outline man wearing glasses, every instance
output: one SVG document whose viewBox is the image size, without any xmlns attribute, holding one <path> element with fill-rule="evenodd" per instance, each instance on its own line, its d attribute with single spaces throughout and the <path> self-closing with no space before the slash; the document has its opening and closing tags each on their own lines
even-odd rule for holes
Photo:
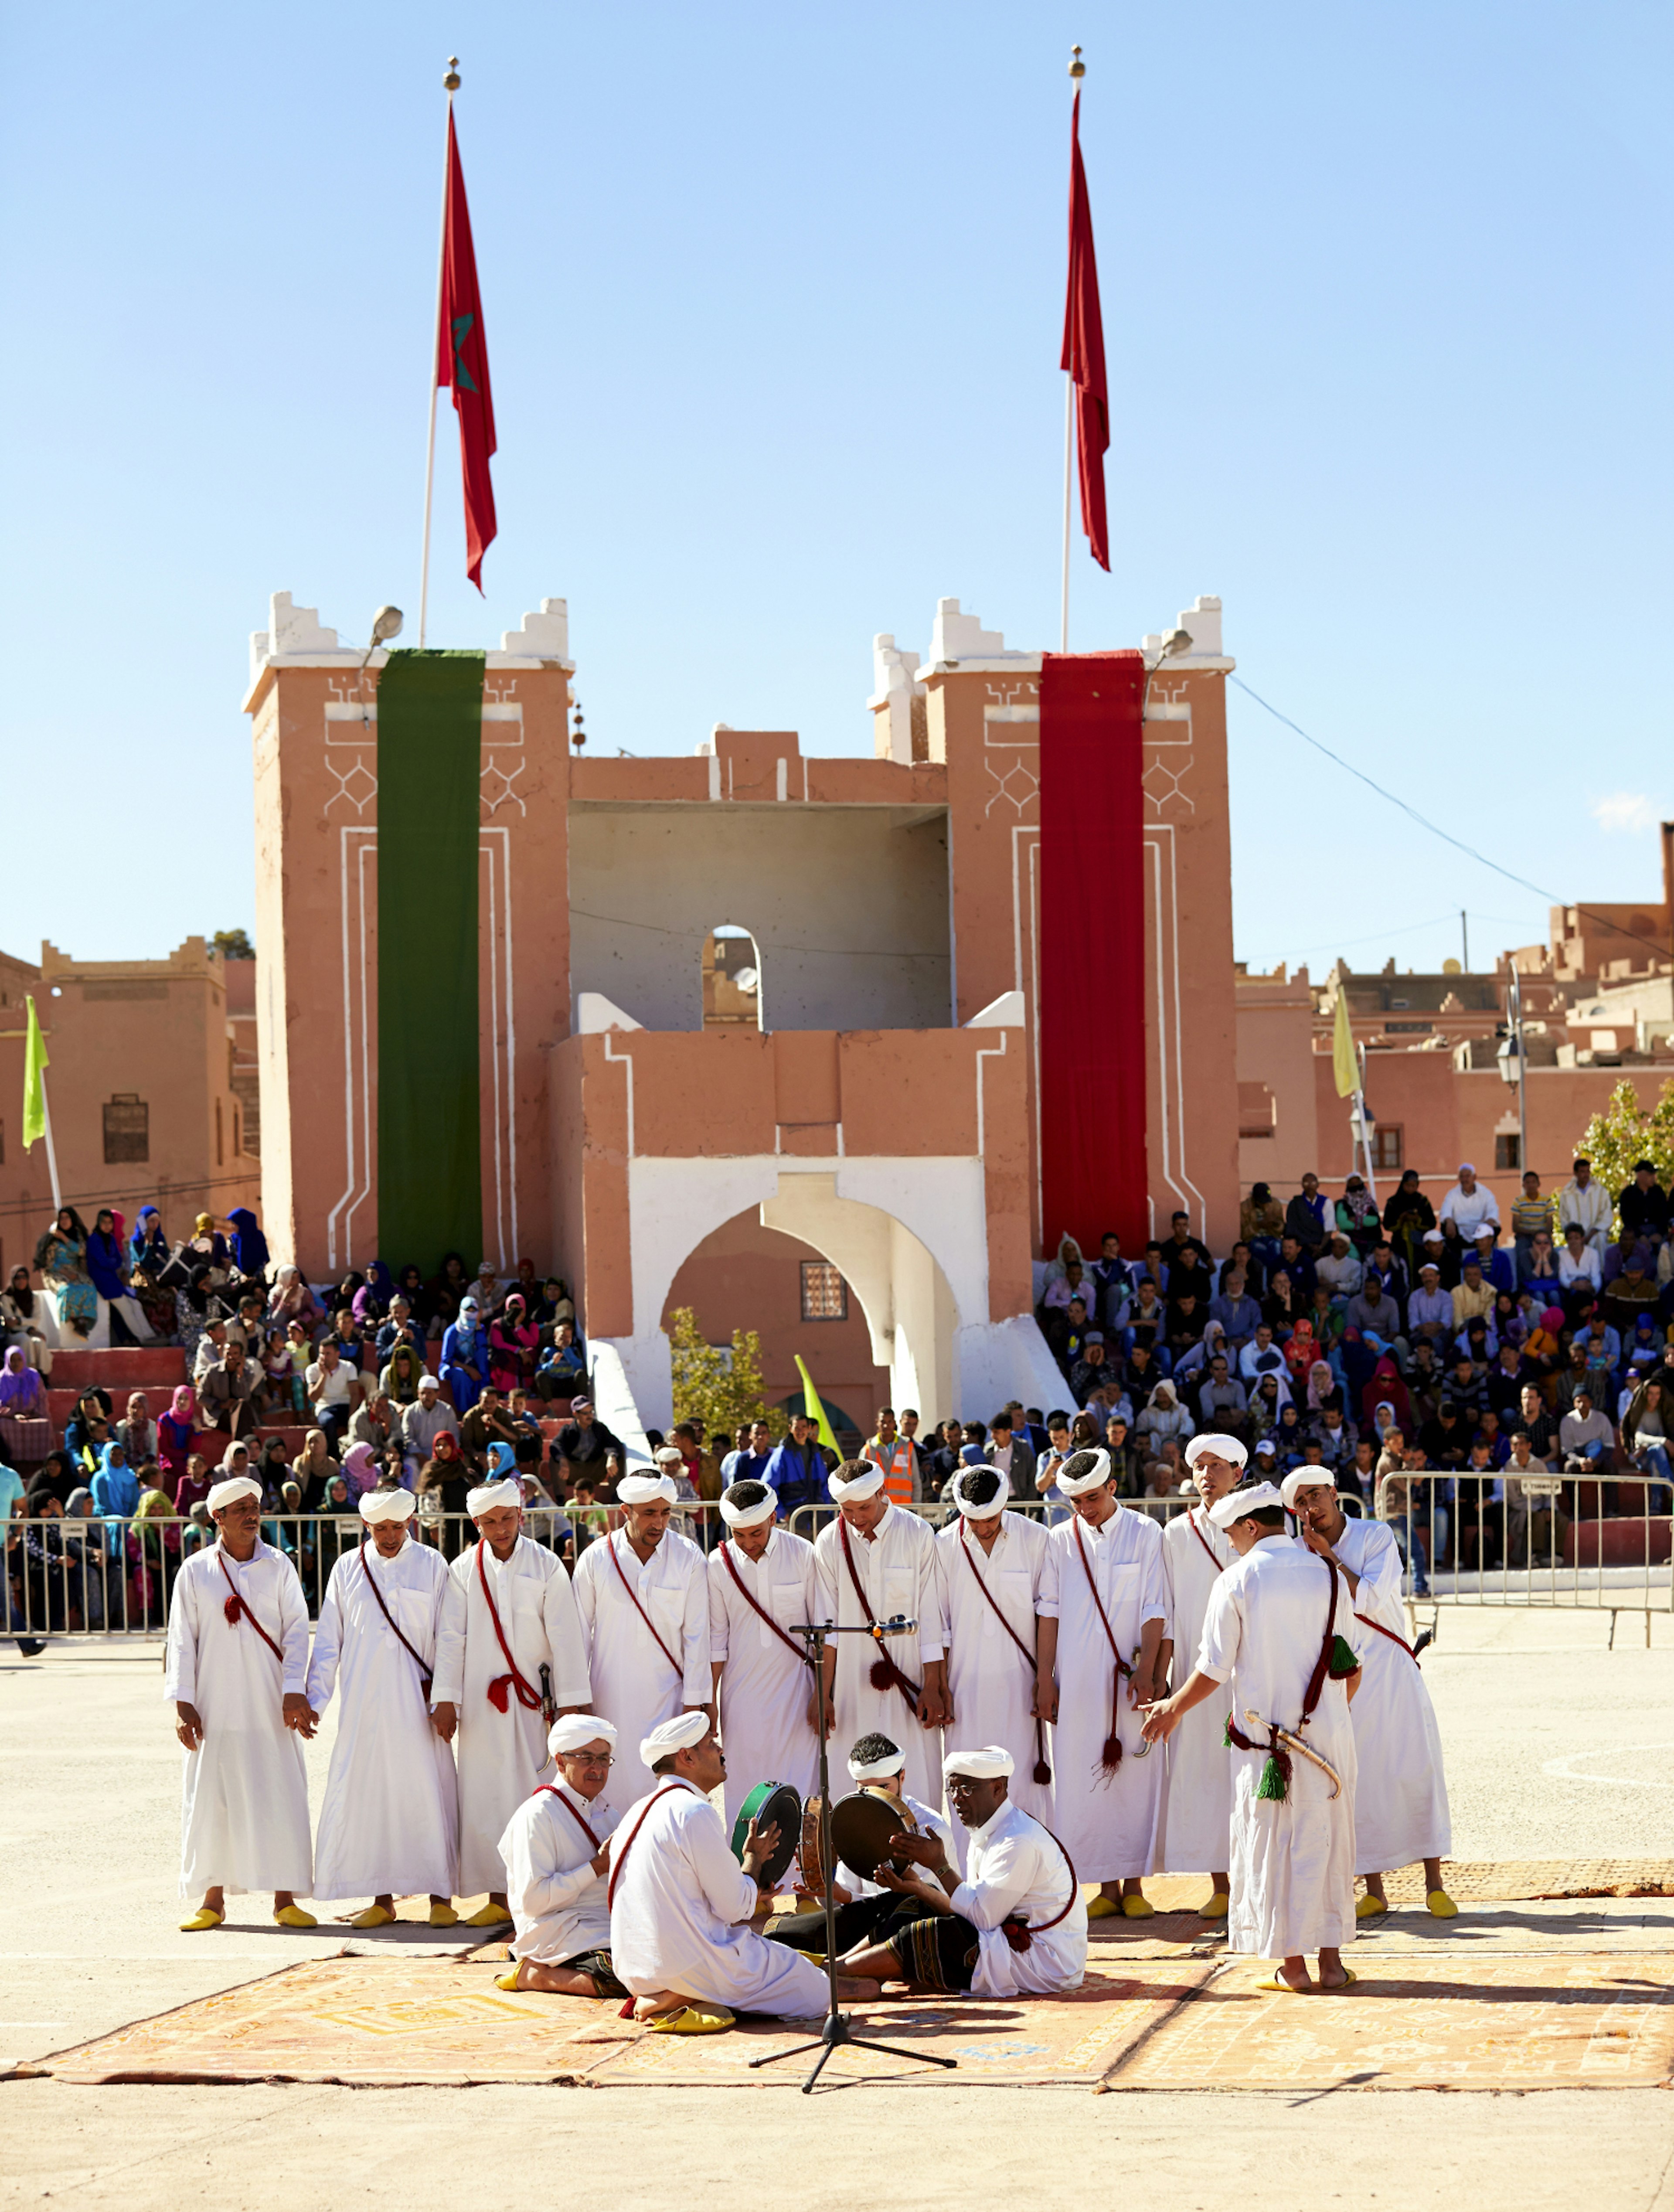
<svg viewBox="0 0 1674 2212">
<path fill-rule="evenodd" d="M 540 1786 L 514 1813 L 500 1842 L 514 1928 L 512 1971 L 496 1978 L 498 1987 L 620 2000 L 628 1993 L 615 1976 L 610 1950 L 610 1911 L 607 1896 L 608 1843 L 620 1816 L 604 1800 L 617 1734 L 613 1725 L 595 1714 L 563 1715 L 552 1725 L 548 1741 L 560 1775 L 557 1784 Z"/>
</svg>

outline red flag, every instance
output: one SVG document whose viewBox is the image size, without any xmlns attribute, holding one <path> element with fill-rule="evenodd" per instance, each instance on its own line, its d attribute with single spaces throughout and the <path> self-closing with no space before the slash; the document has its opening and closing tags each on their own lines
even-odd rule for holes
<svg viewBox="0 0 1674 2212">
<path fill-rule="evenodd" d="M 1109 419 L 1101 311 L 1091 214 L 1078 137 L 1080 89 L 1076 90 L 1072 112 L 1068 283 L 1061 368 L 1069 373 L 1076 386 L 1078 460 L 1083 523 L 1093 557 L 1108 571 L 1109 552 L 1103 470 L 1104 455 L 1109 446 Z"/>
<path fill-rule="evenodd" d="M 489 463 L 496 447 L 488 357 L 468 206 L 450 106 L 436 376 L 437 387 L 451 387 L 460 431 L 469 577 L 480 590 L 482 555 L 498 533 Z"/>
</svg>

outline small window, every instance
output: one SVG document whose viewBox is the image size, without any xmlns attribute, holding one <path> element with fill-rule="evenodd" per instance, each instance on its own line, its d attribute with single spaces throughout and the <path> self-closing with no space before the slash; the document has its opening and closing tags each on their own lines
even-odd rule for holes
<svg viewBox="0 0 1674 2212">
<path fill-rule="evenodd" d="M 1520 1139 L 1518 1133 L 1497 1134 L 1495 1138 L 1495 1170 L 1517 1170 L 1520 1166 Z"/>
<path fill-rule="evenodd" d="M 803 1262 L 801 1267 L 801 1313 L 804 1321 L 840 1321 L 847 1319 L 847 1288 L 838 1267 L 825 1262 Z"/>
<path fill-rule="evenodd" d="M 149 1163 L 149 1106 L 135 1094 L 114 1094 L 103 1109 L 104 1161 L 108 1164 Z"/>
<path fill-rule="evenodd" d="M 1372 1133 L 1372 1154 L 1374 1169 L 1380 1171 L 1399 1172 L 1404 1168 L 1402 1125 L 1375 1125 Z"/>
<path fill-rule="evenodd" d="M 718 925 L 704 942 L 701 963 L 702 1010 L 704 1029 L 761 1028 L 761 994 L 760 963 L 756 945 L 750 933 L 737 925 Z"/>
</svg>

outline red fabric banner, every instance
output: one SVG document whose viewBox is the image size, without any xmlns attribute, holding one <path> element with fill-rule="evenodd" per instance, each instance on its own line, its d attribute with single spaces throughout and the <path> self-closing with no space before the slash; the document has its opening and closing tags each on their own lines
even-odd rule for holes
<svg viewBox="0 0 1674 2212">
<path fill-rule="evenodd" d="M 488 357 L 468 205 L 450 106 L 436 376 L 438 388 L 451 387 L 460 433 L 469 576 L 482 592 L 481 568 L 484 553 L 498 532 L 489 462 L 496 447 Z"/>
<path fill-rule="evenodd" d="M 1148 1237 L 1146 1133 L 1147 1066 L 1142 708 L 1146 671 L 1139 652 L 1044 657 L 1040 680 L 1040 1112 L 1045 1252 L 1050 1256 L 1065 1231 L 1076 1237 L 1090 1263 L 1106 1230 L 1116 1230 L 1128 1255 L 1137 1257 Z"/>
<path fill-rule="evenodd" d="M 1068 273 L 1064 327 L 1060 367 L 1071 374 L 1077 393 L 1077 448 L 1083 524 L 1094 560 L 1108 571 L 1109 552 L 1104 480 L 1104 456 L 1109 446 L 1109 416 L 1101 309 L 1090 206 L 1078 138 L 1080 90 L 1073 100 Z"/>
</svg>

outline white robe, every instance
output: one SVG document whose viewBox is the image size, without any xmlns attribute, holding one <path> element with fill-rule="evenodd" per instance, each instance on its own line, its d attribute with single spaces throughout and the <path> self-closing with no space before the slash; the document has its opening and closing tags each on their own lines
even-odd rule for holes
<svg viewBox="0 0 1674 2212">
<path fill-rule="evenodd" d="M 693 1785 L 666 1776 L 652 1778 L 652 1790 L 625 1813 L 612 1839 L 612 1875 L 616 1883 L 610 1913 L 610 1948 L 616 1977 L 636 1996 L 666 1989 L 732 2008 L 796 2018 L 824 2017 L 828 1990 L 827 1974 L 806 1956 L 753 1931 L 747 1923 L 758 1907 L 757 1888 L 731 1854 L 719 1813 Z"/>
<path fill-rule="evenodd" d="M 910 1681 L 923 1681 L 925 1665 L 943 1656 L 935 1534 L 926 1521 L 892 1504 L 870 1538 L 847 1531 L 854 1565 L 876 1620 L 900 1615 L 918 1620 L 918 1632 L 889 1638 L 882 1646 L 864 1635 L 843 1634 L 831 1639 L 836 1656 L 834 1692 L 834 1731 L 829 1754 L 840 1771 L 854 1743 L 867 1733 L 882 1732 L 903 1748 L 907 1790 L 928 1802 L 942 1802 L 942 1733 L 923 1728 L 898 1687 L 876 1688 L 870 1670 L 883 1649 Z M 841 1547 L 842 1522 L 840 1516 L 822 1529 L 814 1546 L 821 1619 L 848 1629 L 868 1625 Z"/>
<path fill-rule="evenodd" d="M 593 1846 L 568 1808 L 573 1806 L 603 1844 L 618 1826 L 617 1815 L 603 1797 L 590 1802 L 561 1779 L 550 1787 L 539 1789 L 512 1815 L 499 1845 L 506 1870 L 508 1901 L 515 1925 L 511 1955 L 555 1965 L 610 1944 L 610 1920 L 604 1877 L 592 1873 Z"/>
<path fill-rule="evenodd" d="M 1341 1794 L 1333 1800 L 1329 1780 L 1311 1761 L 1294 1753 L 1288 1796 L 1281 1802 L 1259 1799 L 1256 1793 L 1267 1754 L 1265 1731 L 1249 1723 L 1247 1711 L 1295 1731 L 1325 1632 L 1329 1584 L 1326 1562 L 1277 1534 L 1261 1542 L 1219 1579 L 1211 1599 L 1196 1668 L 1231 1686 L 1229 1698 L 1206 1701 L 1263 1748 L 1228 1752 L 1234 1774 L 1228 1942 L 1231 1951 L 1278 1960 L 1355 1941 L 1355 1736 L 1345 1686 L 1327 1678 L 1303 1735 L 1341 1778 Z M 1358 1655 L 1370 1635 L 1355 1619 L 1346 1584 L 1338 1579 L 1334 1629 Z"/>
<path fill-rule="evenodd" d="M 1213 1699 L 1187 1711 L 1163 1750 L 1166 1763 L 1152 1871 L 1173 1874 L 1211 1873 L 1228 1869 L 1232 1808 L 1232 1765 L 1224 1738 L 1224 1712 Z M 1194 1670 L 1208 1607 L 1220 1571 L 1237 1558 L 1225 1533 L 1215 1526 L 1201 1504 L 1171 1519 L 1163 1530 L 1162 1548 L 1174 1651 L 1171 1681 L 1178 1689 Z"/>
<path fill-rule="evenodd" d="M 575 1595 L 588 1647 L 592 1708 L 617 1729 L 611 1794 L 621 1802 L 631 1802 L 650 1791 L 653 1779 L 639 1756 L 639 1744 L 656 1726 L 686 1709 L 708 1705 L 711 1699 L 708 1590 L 705 1556 L 699 1547 L 670 1527 L 646 1563 L 641 1563 L 622 1528 L 588 1547 L 576 1565 Z M 664 1656 L 622 1584 L 625 1577 L 670 1656 Z"/>
<path fill-rule="evenodd" d="M 1359 1622 L 1362 1677 L 1350 1711 L 1359 1767 L 1355 1801 L 1356 1873 L 1382 1873 L 1452 1852 L 1451 1820 L 1439 1728 L 1419 1665 L 1369 1620 L 1407 1640 L 1400 1555 L 1392 1530 L 1380 1522 L 1346 1518 L 1333 1549 L 1361 1581 L 1352 1603 Z"/>
<path fill-rule="evenodd" d="M 525 1682 L 539 1692 L 541 1667 L 550 1668 L 554 1702 L 559 1708 L 586 1706 L 590 1694 L 584 1632 L 567 1575 L 554 1554 L 520 1535 L 507 1561 L 497 1562 L 481 1541 L 464 1551 L 451 1565 L 431 1701 L 454 1704 L 459 1717 L 456 1739 L 460 1808 L 459 1895 L 503 1892 L 506 1877 L 498 1843 L 513 1813 L 552 1769 L 546 1741 L 549 1723 L 540 1709 L 526 1710 L 508 1685 L 504 1713 L 488 1698 L 489 1686 L 509 1671 L 482 1587 L 477 1555 L 483 1553 L 502 1630 Z"/>
<path fill-rule="evenodd" d="M 203 1741 L 183 1762 L 181 1898 L 196 1899 L 217 1885 L 230 1893 L 287 1891 L 305 1897 L 312 1891 L 312 1856 L 302 1740 L 282 1724 L 282 1697 L 305 1692 L 310 1636 L 306 1603 L 295 1569 L 282 1553 L 258 1539 L 252 1558 L 241 1565 L 228 1556 L 226 1564 L 236 1589 L 283 1655 L 282 1665 L 247 1620 L 228 1622 L 224 1607 L 230 1595 L 219 1542 L 183 1560 L 169 1609 L 163 1694 L 194 1706 L 203 1726 Z"/>
<path fill-rule="evenodd" d="M 944 1738 L 949 1750 L 999 1744 L 1010 1751 L 1015 1762 L 1008 1801 L 1051 1827 L 1053 1819 L 1053 1788 L 1033 1780 L 1039 1752 L 1032 1711 L 1035 1680 L 1032 1662 L 1037 1642 L 1037 1608 L 1044 1578 L 1050 1578 L 1048 1531 L 1038 1519 L 1007 1510 L 991 1552 L 965 1532 L 964 1517 L 957 1516 L 938 1533 L 937 1546 L 941 1602 L 954 1720 Z M 978 1584 L 978 1576 L 1032 1659 L 1025 1661 Z M 966 1832 L 955 1822 L 959 1855 L 954 1863 L 962 1863 Z M 1050 1730 L 1042 1730 L 1047 1763 L 1053 1759 Z"/>
<path fill-rule="evenodd" d="M 808 1716 L 813 1676 L 794 1635 L 790 1650 L 750 1607 L 728 1571 L 729 1562 L 751 1596 L 788 1636 L 794 1626 L 815 1620 L 814 1549 L 809 1541 L 775 1527 L 761 1560 L 750 1561 L 730 1540 L 709 1554 L 707 1567 L 710 1661 L 723 1667 L 719 1684 L 719 1712 L 727 1771 L 724 1789 L 724 1817 L 730 1832 L 746 1796 L 764 1780 L 788 1784 L 804 1801 L 816 1789 L 818 1740 Z"/>
<path fill-rule="evenodd" d="M 1054 1830 L 1087 1883 L 1137 1877 L 1151 1868 L 1164 1761 L 1154 1753 L 1143 1756 L 1143 1714 L 1130 1703 L 1131 1680 L 1121 1678 L 1117 1728 L 1124 1755 L 1113 1774 L 1102 1767 L 1102 1748 L 1111 1731 L 1115 1664 L 1077 1547 L 1078 1535 L 1120 1657 L 1131 1667 L 1147 1621 L 1161 1620 L 1167 1633 L 1168 1603 L 1160 1527 L 1151 1517 L 1120 1505 L 1096 1530 L 1076 1516 L 1052 1528 L 1039 1611 L 1059 1619 L 1056 1668 L 1059 1706 L 1053 1735 Z"/>
<path fill-rule="evenodd" d="M 1083 1980 L 1088 1951 L 1088 1913 L 1077 1886 L 1069 1911 L 1054 1927 L 1045 1926 L 1061 1912 L 1072 1886 L 1064 1853 L 1042 1825 L 1007 1798 L 983 1826 L 967 1832 L 967 1871 L 952 1897 L 953 1910 L 979 1930 L 980 1951 L 971 1984 L 972 1996 L 1052 1995 L 1078 1988 Z M 1013 1950 L 1000 1923 L 1008 1917 L 1020 1914 L 1036 1929 L 1028 1950 Z"/>
<path fill-rule="evenodd" d="M 307 1679 L 308 1704 L 323 1713 L 336 1689 L 341 1695 L 337 1729 L 318 1825 L 313 1896 L 328 1900 L 391 1894 L 452 1897 L 458 1882 L 458 1790 L 452 1750 L 434 1732 L 418 1668 L 386 1621 L 365 1580 L 369 1569 L 396 1624 L 427 1663 L 434 1667 L 450 1577 L 442 1555 L 409 1537 L 392 1559 L 379 1557 L 373 1546 L 340 1559 L 331 1571 L 319 1613 Z"/>
</svg>

